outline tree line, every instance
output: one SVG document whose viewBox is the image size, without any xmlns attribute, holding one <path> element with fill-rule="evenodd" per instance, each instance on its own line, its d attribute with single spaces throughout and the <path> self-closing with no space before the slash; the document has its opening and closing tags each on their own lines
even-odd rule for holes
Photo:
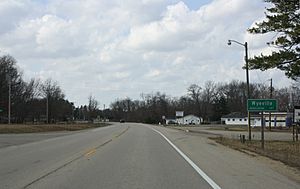
<svg viewBox="0 0 300 189">
<path fill-rule="evenodd" d="M 0 56 L 0 122 L 4 123 L 8 121 L 8 116 L 9 98 L 10 96 L 11 122 L 18 123 L 22 123 L 28 121 L 33 121 L 54 122 L 60 120 L 67 120 L 72 116 L 72 112 L 74 108 L 74 104 L 65 99 L 65 95 L 59 85 L 54 81 L 50 79 L 43 81 L 33 78 L 28 82 L 23 80 L 22 73 L 18 70 L 15 59 L 9 55 Z"/>
<path fill-rule="evenodd" d="M 99 110 L 99 103 L 91 94 L 88 98 L 88 104 L 76 107 L 73 103 L 66 99 L 63 91 L 56 81 L 49 79 L 43 81 L 33 78 L 28 81 L 23 80 L 22 74 L 17 67 L 16 60 L 11 56 L 5 55 L 0 57 L 0 123 L 8 123 L 9 85 L 11 94 L 11 121 L 16 123 L 35 122 L 53 123 L 63 121 L 86 120 L 92 120 L 98 118 L 104 119 L 104 118 L 116 121 L 123 119 L 127 121 L 151 123 L 156 123 L 161 122 L 162 116 L 171 117 L 175 117 L 175 111 L 183 111 L 187 114 L 193 114 L 202 118 L 207 122 L 214 122 L 219 121 L 222 116 L 232 112 L 241 112 L 246 114 L 247 104 L 246 83 L 241 81 L 236 80 L 226 83 L 217 83 L 213 81 L 208 81 L 202 86 L 195 84 L 190 85 L 186 90 L 186 94 L 180 97 L 174 97 L 160 92 L 156 92 L 148 94 L 141 94 L 140 99 L 134 100 L 128 98 L 116 100 L 110 104 L 110 108 L 103 110 Z M 300 88 L 299 83 L 296 83 L 290 87 L 276 88 L 272 88 L 272 97 L 278 100 L 279 106 L 279 111 L 292 111 L 293 106 L 300 103 Z M 250 84 L 250 94 L 251 98 L 269 98 L 271 90 L 266 81 L 265 83 L 254 83 Z"/>
<path fill-rule="evenodd" d="M 175 111 L 184 111 L 184 115 L 193 114 L 203 118 L 206 123 L 219 122 L 222 116 L 232 112 L 240 112 L 246 115 L 247 111 L 247 104 L 246 83 L 238 80 L 234 80 L 228 83 L 216 83 L 212 81 L 207 81 L 202 87 L 196 84 L 193 84 L 188 87 L 186 95 L 179 97 L 173 97 L 159 92 L 148 94 L 141 94 L 141 100 L 133 100 L 129 98 L 119 99 L 112 103 L 111 104 L 110 116 L 115 119 L 124 119 L 127 121 L 151 123 L 157 123 L 162 122 L 162 116 L 169 118 L 175 118 Z M 285 112 L 289 111 L 292 112 L 294 105 L 300 104 L 300 85 L 296 83 L 290 87 L 276 88 L 272 88 L 272 98 L 277 99 L 278 101 L 278 110 Z M 267 84 L 255 83 L 250 85 L 250 94 L 251 98 L 261 98 L 263 99 L 270 98 L 271 89 Z"/>
<path fill-rule="evenodd" d="M 9 105 L 10 103 L 11 120 L 12 123 L 19 123 L 30 122 L 45 123 L 69 122 L 76 120 L 91 120 L 96 118 L 103 117 L 103 111 L 98 108 L 99 103 L 91 94 L 88 98 L 88 104 L 77 107 L 75 107 L 74 103 L 66 99 L 63 91 L 56 81 L 54 81 L 50 78 L 43 81 L 33 78 L 28 81 L 24 81 L 22 73 L 18 68 L 16 59 L 9 55 L 0 56 L 0 123 L 8 123 Z M 10 102 L 9 104 L 9 98 L 10 96 Z"/>
</svg>

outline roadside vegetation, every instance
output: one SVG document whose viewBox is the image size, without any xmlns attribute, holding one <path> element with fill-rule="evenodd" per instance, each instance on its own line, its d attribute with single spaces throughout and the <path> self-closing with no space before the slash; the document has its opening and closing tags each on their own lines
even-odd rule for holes
<svg viewBox="0 0 300 189">
<path fill-rule="evenodd" d="M 79 107 L 75 107 L 74 103 L 69 101 L 58 83 L 50 78 L 43 81 L 38 78 L 33 78 L 28 81 L 24 81 L 22 71 L 18 68 L 16 59 L 9 55 L 0 56 L 0 123 L 8 123 L 9 96 L 11 103 L 11 123 L 55 123 L 63 121 L 84 120 L 92 120 L 96 118 L 100 115 L 100 111 L 98 107 L 99 103 L 95 98 L 90 95 L 88 98 L 88 105 L 83 105 Z"/>
<path fill-rule="evenodd" d="M 86 123 L 88 124 L 41 124 L 37 125 L 29 124 L 28 125 L 24 124 L 11 124 L 13 125 L 1 124 L 0 127 L 0 134 L 11 133 L 31 133 L 44 132 L 63 131 L 74 131 L 88 129 L 94 128 L 101 127 L 109 126 L 111 124 L 107 123 L 99 123 L 95 124 L 91 123 Z"/>
<path fill-rule="evenodd" d="M 110 115 L 118 120 L 121 119 L 126 119 L 126 121 L 142 122 L 152 124 L 162 123 L 162 116 L 169 118 L 175 118 L 175 111 L 184 111 L 185 115 L 193 114 L 204 119 L 204 123 L 220 123 L 221 118 L 222 116 L 232 112 L 240 112 L 246 115 L 247 113 L 247 105 L 246 84 L 247 83 L 235 80 L 228 83 L 216 83 L 212 81 L 208 81 L 202 86 L 195 84 L 190 85 L 187 89 L 187 94 L 180 97 L 173 97 L 159 92 L 147 94 L 142 94 L 140 99 L 135 99 L 126 98 L 117 100 L 111 104 Z M 281 88 L 273 88 L 273 98 L 278 100 L 278 111 L 288 111 L 292 112 L 293 105 L 300 103 L 300 83 L 295 82 L 294 86 Z M 265 83 L 253 83 L 250 85 L 251 91 L 251 97 L 255 99 L 262 99 L 269 98 L 270 94 L 270 87 Z"/>
<path fill-rule="evenodd" d="M 219 137 L 215 138 L 209 138 L 219 143 L 237 150 L 247 153 L 247 151 L 253 152 L 267 157 L 276 160 L 280 161 L 292 167 L 295 167 L 300 170 L 300 141 L 295 142 L 291 141 L 265 141 L 265 147 L 263 150 L 261 147 L 261 142 L 259 141 L 247 141 L 243 143 L 239 140 L 222 137 Z"/>
</svg>

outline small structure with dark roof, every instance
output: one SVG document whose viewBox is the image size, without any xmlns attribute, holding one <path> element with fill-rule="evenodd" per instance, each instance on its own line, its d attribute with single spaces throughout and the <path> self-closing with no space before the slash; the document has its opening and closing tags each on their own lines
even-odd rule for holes
<svg viewBox="0 0 300 189">
<path fill-rule="evenodd" d="M 246 125 L 248 124 L 248 120 L 247 115 L 244 114 L 240 112 L 232 112 L 232 113 L 225 115 L 221 117 L 221 121 L 223 124 L 230 125 Z"/>
</svg>

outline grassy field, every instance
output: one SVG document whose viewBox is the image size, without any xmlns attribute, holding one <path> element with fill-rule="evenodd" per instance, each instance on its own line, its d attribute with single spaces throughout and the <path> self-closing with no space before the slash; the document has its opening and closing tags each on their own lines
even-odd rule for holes
<svg viewBox="0 0 300 189">
<path fill-rule="evenodd" d="M 265 147 L 264 151 L 261 147 L 261 142 L 259 141 L 247 141 L 243 144 L 238 140 L 220 137 L 216 138 L 210 138 L 212 139 L 219 143 L 237 150 L 244 151 L 244 150 L 254 152 L 261 155 L 266 156 L 272 159 L 281 161 L 282 162 L 290 166 L 295 167 L 300 170 L 300 141 L 296 142 L 288 141 L 266 141 L 265 143 Z"/>
<path fill-rule="evenodd" d="M 99 123 L 95 124 L 89 123 L 91 124 L 44 124 L 36 125 L 18 124 L 14 124 L 10 125 L 4 124 L 0 124 L 0 134 L 9 133 L 31 133 L 42 132 L 61 131 L 74 131 L 93 128 L 100 127 L 102 127 L 110 125 L 109 123 Z"/>
</svg>

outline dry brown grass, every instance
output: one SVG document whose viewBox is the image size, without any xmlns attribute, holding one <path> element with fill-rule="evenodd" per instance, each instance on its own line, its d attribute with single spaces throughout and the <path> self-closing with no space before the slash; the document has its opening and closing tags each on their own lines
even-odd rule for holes
<svg viewBox="0 0 300 189">
<path fill-rule="evenodd" d="M 213 126 L 215 127 L 210 127 L 209 130 L 217 130 L 234 131 L 248 131 L 248 127 L 246 126 Z M 267 125 L 265 128 L 265 132 L 292 132 L 292 128 L 284 127 L 279 127 L 275 128 L 273 127 L 272 126 L 271 131 L 269 131 L 269 127 Z M 254 131 L 259 131 L 262 129 L 259 127 L 252 127 L 251 130 Z"/>
<path fill-rule="evenodd" d="M 101 123 L 97 124 L 47 124 L 35 125 L 15 124 L 10 125 L 4 124 L 0 124 L 0 133 L 4 134 L 5 133 L 30 133 L 43 132 L 62 131 L 74 131 L 92 128 L 108 126 L 110 124 L 106 123 Z"/>
<path fill-rule="evenodd" d="M 268 157 L 275 160 L 278 160 L 290 166 L 295 167 L 300 170 L 300 141 L 296 142 L 288 141 L 266 141 L 264 151 L 261 147 L 261 142 L 259 141 L 246 141 L 246 143 L 242 144 L 239 140 L 226 138 L 222 137 L 217 137 L 219 138 L 210 138 L 212 139 L 219 143 L 237 150 L 241 150 L 241 151 L 245 150 L 257 153 L 258 154 Z"/>
</svg>

